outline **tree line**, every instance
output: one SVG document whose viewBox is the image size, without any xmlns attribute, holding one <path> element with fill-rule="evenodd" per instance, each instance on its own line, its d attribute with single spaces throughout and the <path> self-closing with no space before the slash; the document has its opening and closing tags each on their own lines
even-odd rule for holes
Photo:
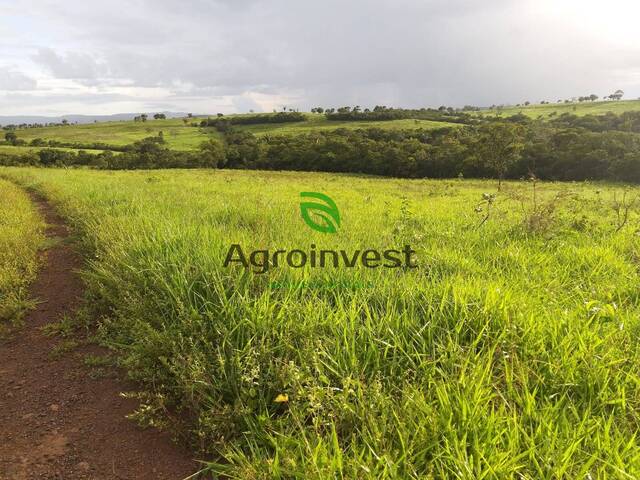
<svg viewBox="0 0 640 480">
<path fill-rule="evenodd" d="M 619 114 L 605 113 L 607 114 L 578 116 L 568 113 L 558 116 L 549 122 L 554 126 L 564 128 L 583 128 L 590 131 L 597 132 L 602 132 L 610 130 L 615 130 L 640 133 L 640 111 L 620 113 Z"/>
<path fill-rule="evenodd" d="M 384 121 L 405 119 L 439 121 L 453 123 L 457 123 L 474 124 L 480 122 L 477 118 L 463 111 L 449 107 L 441 107 L 438 109 L 427 108 L 415 109 L 408 109 L 388 107 L 379 105 L 371 109 L 367 108 L 363 109 L 359 106 L 351 107 L 347 106 L 334 109 L 326 109 L 316 108 L 316 111 L 323 110 L 327 119 L 331 121 Z"/>
<path fill-rule="evenodd" d="M 439 121 L 453 123 L 477 124 L 481 120 L 462 110 L 443 106 L 437 109 L 428 108 L 410 109 L 396 108 L 378 105 L 371 109 L 367 108 L 345 106 L 337 108 L 328 108 L 316 107 L 311 109 L 311 113 L 322 114 L 330 121 L 384 121 L 404 119 Z M 228 131 L 233 125 L 269 124 L 307 121 L 308 117 L 303 113 L 295 111 L 284 111 L 275 113 L 234 116 L 226 117 L 220 113 L 214 118 L 210 117 L 202 120 L 198 126 L 203 127 L 213 127 L 222 132 Z"/>
<path fill-rule="evenodd" d="M 0 165 L 13 166 L 60 167 L 89 167 L 98 169 L 115 170 L 153 169 L 166 168 L 216 168 L 225 164 L 225 152 L 223 143 L 214 140 L 203 143 L 198 151 L 190 152 L 171 150 L 166 147 L 160 136 L 146 138 L 124 147 L 119 151 L 106 150 L 98 154 L 91 153 L 81 150 L 77 152 L 52 148 L 44 148 L 36 152 L 28 152 L 18 155 L 0 153 Z"/>
<path fill-rule="evenodd" d="M 433 130 L 384 130 L 376 128 L 356 130 L 340 129 L 333 131 L 320 131 L 298 136 L 275 136 L 258 138 L 246 132 L 235 132 L 228 136 L 224 166 L 228 168 L 243 168 L 273 170 L 291 170 L 359 173 L 408 178 L 452 178 L 456 177 L 514 179 L 534 174 L 539 178 L 549 180 L 614 180 L 640 182 L 640 137 L 637 133 L 612 130 L 601 132 L 594 132 L 579 128 L 558 128 L 541 122 L 521 123 L 497 121 L 470 128 Z"/>
<path fill-rule="evenodd" d="M 220 114 L 215 118 L 210 117 L 201 121 L 199 127 L 213 127 L 222 132 L 230 130 L 232 126 L 237 125 L 272 124 L 277 123 L 302 122 L 307 120 L 306 114 L 294 111 L 284 112 L 285 111 L 269 114 L 261 114 L 234 116 L 226 117 Z"/>
</svg>

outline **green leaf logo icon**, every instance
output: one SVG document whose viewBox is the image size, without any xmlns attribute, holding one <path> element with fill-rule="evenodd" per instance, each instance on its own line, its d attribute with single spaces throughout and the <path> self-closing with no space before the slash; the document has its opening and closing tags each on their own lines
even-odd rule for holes
<svg viewBox="0 0 640 480">
<path fill-rule="evenodd" d="M 324 194 L 316 192 L 301 192 L 300 195 L 303 199 L 316 199 L 320 202 L 308 201 L 303 201 L 300 205 L 302 218 L 309 227 L 317 231 L 324 233 L 336 233 L 340 223 L 340 214 L 336 204 L 331 198 Z"/>
</svg>

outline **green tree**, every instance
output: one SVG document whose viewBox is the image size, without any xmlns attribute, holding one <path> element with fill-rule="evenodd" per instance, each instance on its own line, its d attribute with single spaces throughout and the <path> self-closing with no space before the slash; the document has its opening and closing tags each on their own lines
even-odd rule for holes
<svg viewBox="0 0 640 480">
<path fill-rule="evenodd" d="M 624 95 L 624 91 L 623 91 L 619 89 L 614 92 L 614 94 L 610 95 L 609 98 L 611 98 L 613 100 L 621 100 Z"/>
<path fill-rule="evenodd" d="M 7 142 L 8 143 L 12 145 L 16 145 L 17 141 L 17 135 L 12 131 L 8 131 L 5 135 L 5 139 Z"/>
<path fill-rule="evenodd" d="M 503 122 L 493 122 L 480 127 L 478 136 L 475 143 L 475 148 L 476 156 L 479 160 L 481 165 L 494 173 L 498 176 L 500 190 L 507 171 L 518 162 L 524 149 L 524 129 L 522 125 Z"/>
<path fill-rule="evenodd" d="M 200 145 L 201 163 L 203 167 L 215 168 L 222 166 L 226 163 L 226 158 L 224 146 L 218 141 L 212 139 L 204 142 Z"/>
</svg>

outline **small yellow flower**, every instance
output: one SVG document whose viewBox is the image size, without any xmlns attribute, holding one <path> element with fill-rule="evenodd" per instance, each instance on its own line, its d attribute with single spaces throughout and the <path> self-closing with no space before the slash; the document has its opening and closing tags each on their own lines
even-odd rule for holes
<svg viewBox="0 0 640 480">
<path fill-rule="evenodd" d="M 289 398 L 287 394 L 280 394 L 275 398 L 274 402 L 277 403 L 287 403 L 289 400 Z"/>
</svg>

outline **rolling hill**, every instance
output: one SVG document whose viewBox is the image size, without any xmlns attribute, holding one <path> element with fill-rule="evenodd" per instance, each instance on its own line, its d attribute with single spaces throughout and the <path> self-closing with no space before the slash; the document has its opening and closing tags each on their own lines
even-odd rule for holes
<svg viewBox="0 0 640 480">
<path fill-rule="evenodd" d="M 525 106 L 511 106 L 483 109 L 476 113 L 483 115 L 499 115 L 503 117 L 514 115 L 521 113 L 531 118 L 548 117 L 568 113 L 580 116 L 591 115 L 599 115 L 611 112 L 617 114 L 630 111 L 640 111 L 640 100 L 627 100 L 625 101 L 607 101 L 575 103 L 562 103 L 540 104 Z"/>
<path fill-rule="evenodd" d="M 15 131 L 18 138 L 30 145 L 33 140 L 38 139 L 49 141 L 61 142 L 60 147 L 83 147 L 88 150 L 96 148 L 97 143 L 122 147 L 142 139 L 162 134 L 169 149 L 181 151 L 195 151 L 207 139 L 222 139 L 222 135 L 214 128 L 205 128 L 198 126 L 203 117 L 188 118 L 150 119 L 146 122 L 126 121 L 115 121 L 30 128 L 20 128 Z M 250 132 L 259 137 L 269 135 L 295 135 L 318 131 L 336 130 L 341 128 L 354 129 L 375 127 L 387 130 L 400 129 L 436 129 L 446 127 L 459 128 L 462 124 L 426 120 L 408 119 L 381 121 L 330 121 L 323 115 L 306 113 L 307 120 L 299 122 L 254 124 L 233 126 L 238 130 Z M 530 117 L 548 119 L 567 113 L 583 116 L 590 114 L 619 113 L 627 111 L 640 111 L 640 100 L 623 101 L 591 102 L 572 104 L 556 104 L 532 105 L 525 107 L 508 106 L 503 108 L 484 109 L 474 113 L 479 116 L 494 116 L 505 117 L 522 113 Z M 25 147 L 13 147 L 9 145 L 1 145 L 0 153 L 16 153 L 25 152 Z M 231 115 L 224 118 L 233 118 L 238 115 Z"/>
</svg>

